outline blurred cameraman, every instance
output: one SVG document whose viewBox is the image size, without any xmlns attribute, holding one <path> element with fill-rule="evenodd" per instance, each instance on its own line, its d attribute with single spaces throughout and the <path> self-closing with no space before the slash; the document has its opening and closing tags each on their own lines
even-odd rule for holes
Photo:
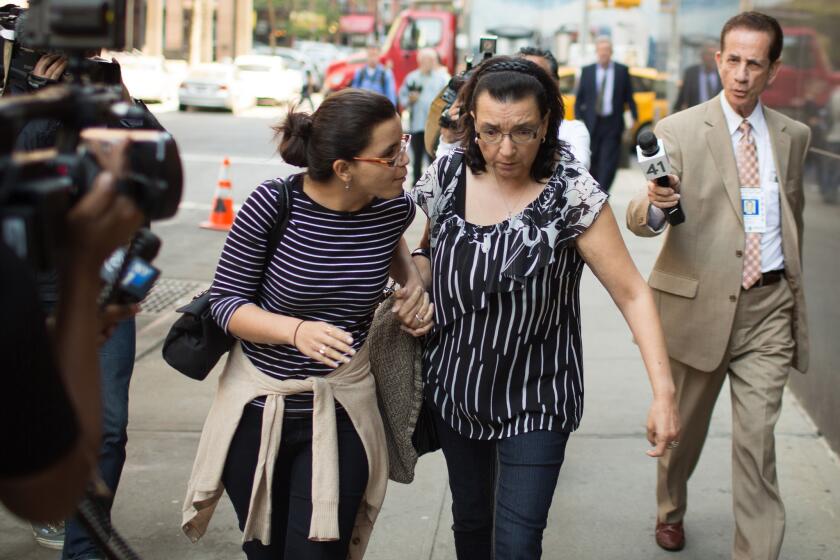
<svg viewBox="0 0 840 560">
<path fill-rule="evenodd" d="M 114 173 L 104 170 L 97 177 L 92 188 L 68 213 L 63 237 L 66 247 L 59 265 L 60 278 L 56 311 L 52 332 L 48 333 L 46 318 L 39 304 L 34 280 L 28 266 L 0 241 L 0 304 L 5 320 L 0 323 L 0 347 L 5 363 L 2 376 L 3 389 L 0 393 L 0 449 L 0 501 L 12 512 L 28 520 L 43 521 L 59 519 L 73 512 L 96 465 L 101 435 L 101 410 L 100 375 L 97 351 L 102 336 L 116 320 L 130 315 L 135 309 L 110 310 L 110 316 L 102 317 L 97 302 L 100 291 L 99 269 L 106 257 L 120 245 L 126 243 L 142 222 L 142 215 L 130 199 L 116 193 Z"/>
<path fill-rule="evenodd" d="M 408 108 L 410 115 L 410 123 L 407 132 L 411 133 L 411 155 L 413 171 L 413 182 L 419 180 L 424 169 L 425 145 L 425 128 L 431 105 L 439 93 L 447 84 L 450 78 L 446 69 L 438 66 L 438 57 L 436 51 L 431 48 L 424 48 L 419 50 L 417 54 L 418 68 L 408 74 L 400 88 L 398 96 L 401 106 Z"/>
<path fill-rule="evenodd" d="M 7 80 L 10 95 L 33 93 L 62 81 L 67 68 L 68 58 L 60 53 L 46 53 L 40 57 L 24 82 Z M 61 123 L 55 119 L 34 119 L 21 130 L 16 140 L 15 149 L 25 151 L 36 150 L 55 146 Z M 110 64 L 116 69 L 112 74 L 118 76 L 123 94 L 123 100 L 140 110 L 141 116 L 121 118 L 119 124 L 121 128 L 140 129 L 165 130 L 156 118 L 141 100 L 131 98 L 130 94 L 122 80 L 119 65 L 115 59 L 111 59 Z M 97 50 L 88 53 L 90 59 L 102 63 Z"/>
<path fill-rule="evenodd" d="M 102 433 L 99 457 L 99 473 L 112 495 L 116 493 L 126 456 L 129 387 L 134 365 L 136 338 L 135 322 L 132 315 L 116 325 L 111 335 L 99 351 L 99 368 L 101 372 L 101 411 Z M 70 560 L 93 559 L 100 558 L 101 554 L 81 524 L 73 519 L 66 521 L 32 525 L 33 535 L 39 544 L 48 548 L 63 549 L 62 558 Z M 11 81 L 11 95 L 34 93 L 63 81 L 69 60 L 60 53 L 44 53 L 38 60 L 25 80 Z M 85 53 L 108 71 L 104 73 L 121 84 L 124 100 L 139 110 L 137 116 L 119 119 L 119 128 L 165 130 L 141 100 L 132 99 L 121 78 L 118 65 L 113 58 L 109 64 L 98 57 L 99 51 Z M 58 119 L 33 119 L 24 126 L 16 139 L 15 148 L 21 152 L 54 147 L 63 124 Z M 44 310 L 51 310 L 61 298 L 58 291 L 57 272 L 37 275 L 40 297 Z"/>
</svg>

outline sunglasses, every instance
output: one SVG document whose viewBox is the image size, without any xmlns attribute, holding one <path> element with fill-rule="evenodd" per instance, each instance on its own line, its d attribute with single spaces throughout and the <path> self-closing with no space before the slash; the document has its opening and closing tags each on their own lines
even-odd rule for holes
<svg viewBox="0 0 840 560">
<path fill-rule="evenodd" d="M 395 167 L 400 159 L 407 154 L 407 150 L 411 139 L 411 134 L 403 134 L 401 137 L 401 141 L 400 150 L 395 157 L 391 158 L 371 157 L 354 157 L 353 159 L 356 161 L 368 162 L 386 166 L 391 168 Z"/>
</svg>

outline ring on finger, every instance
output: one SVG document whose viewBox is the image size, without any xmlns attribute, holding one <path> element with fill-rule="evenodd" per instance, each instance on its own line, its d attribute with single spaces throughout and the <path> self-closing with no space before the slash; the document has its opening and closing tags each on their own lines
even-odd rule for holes
<svg viewBox="0 0 840 560">
<path fill-rule="evenodd" d="M 675 440 L 668 443 L 667 446 L 668 449 L 673 449 L 678 447 L 680 442 L 676 440 Z"/>
<path fill-rule="evenodd" d="M 321 355 L 324 355 L 326 350 L 326 346 L 322 344 L 318 351 Z"/>
</svg>

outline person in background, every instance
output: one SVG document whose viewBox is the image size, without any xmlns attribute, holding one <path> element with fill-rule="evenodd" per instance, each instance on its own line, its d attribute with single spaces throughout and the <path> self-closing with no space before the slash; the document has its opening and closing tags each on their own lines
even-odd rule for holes
<svg viewBox="0 0 840 560">
<path fill-rule="evenodd" d="M 676 101 L 673 108 L 674 113 L 682 110 L 705 102 L 717 96 L 722 87 L 715 59 L 718 46 L 716 42 L 708 42 L 703 45 L 701 52 L 701 63 L 689 67 L 685 70 L 681 87 Z"/>
<path fill-rule="evenodd" d="M 590 168 L 590 136 L 585 124 L 579 120 L 562 119 L 557 137 L 567 145 L 575 158 L 586 168 Z M 542 68 L 556 81 L 558 80 L 558 62 L 549 49 L 543 50 L 527 46 L 520 49 L 518 56 L 532 61 Z"/>
<path fill-rule="evenodd" d="M 596 39 L 597 62 L 582 69 L 579 86 L 575 102 L 575 115 L 585 123 L 591 137 L 592 157 L 590 170 L 592 175 L 605 191 L 609 191 L 615 176 L 618 165 L 623 133 L 625 129 L 624 114 L 625 105 L 629 106 L 634 122 L 637 118 L 637 110 L 633 95 L 633 90 L 628 67 L 612 60 L 612 43 L 609 37 L 603 36 Z"/>
<path fill-rule="evenodd" d="M 303 82 L 301 89 L 301 96 L 298 103 L 301 107 L 304 102 L 308 102 L 311 111 L 315 111 L 315 106 L 311 96 L 315 89 L 315 81 L 311 70 L 307 68 L 304 72 Z"/>
<path fill-rule="evenodd" d="M 825 109 L 824 125 L 827 130 L 824 136 L 824 149 L 836 155 L 840 153 L 840 88 L 835 88 L 830 97 Z M 824 202 L 828 204 L 838 204 L 838 189 L 840 189 L 840 161 L 835 157 L 823 156 L 819 168 L 819 187 Z"/>
<path fill-rule="evenodd" d="M 412 136 L 411 141 L 411 150 L 413 174 L 413 181 L 418 180 L 424 169 L 424 161 L 427 157 L 425 151 L 425 129 L 431 103 L 447 84 L 450 77 L 446 70 L 438 66 L 437 53 L 432 48 L 423 48 L 417 54 L 418 68 L 407 75 L 399 91 L 399 100 L 402 107 L 408 108 L 410 115 L 410 123 L 408 131 Z"/>
<path fill-rule="evenodd" d="M 355 73 L 353 79 L 351 80 L 350 87 L 373 91 L 382 95 L 389 99 L 396 108 L 397 104 L 397 95 L 394 76 L 392 71 L 387 67 L 380 63 L 380 48 L 377 44 L 372 44 L 367 47 L 367 59 L 366 64 Z"/>
<path fill-rule="evenodd" d="M 655 131 L 666 147 L 673 171 L 670 187 L 660 187 L 650 181 L 627 208 L 627 227 L 638 236 L 651 237 L 668 230 L 649 280 L 662 320 L 684 428 L 681 444 L 658 461 L 656 543 L 665 550 L 680 550 L 687 542 L 683 523 L 687 507 L 687 484 L 700 458 L 715 404 L 725 380 L 729 382 L 732 411 L 732 500 L 735 522 L 733 560 L 775 560 L 779 557 L 785 529 L 785 511 L 777 478 L 774 429 L 781 412 L 783 394 L 791 368 L 806 372 L 809 360 L 809 341 L 802 277 L 801 251 L 804 196 L 802 176 L 811 136 L 807 126 L 761 104 L 760 95 L 777 77 L 784 39 L 781 26 L 774 18 L 758 12 L 744 12 L 725 22 L 716 59 L 724 93 L 706 102 L 661 120 Z M 662 210 L 681 203 L 687 221 L 669 229 Z"/>
</svg>

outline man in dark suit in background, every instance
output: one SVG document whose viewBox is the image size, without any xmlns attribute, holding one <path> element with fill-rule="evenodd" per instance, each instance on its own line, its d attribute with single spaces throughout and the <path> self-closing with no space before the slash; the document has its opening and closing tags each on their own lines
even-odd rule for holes
<svg viewBox="0 0 840 560">
<path fill-rule="evenodd" d="M 701 64 L 691 66 L 686 69 L 683 78 L 682 85 L 679 91 L 678 97 L 674 105 L 673 112 L 677 112 L 705 102 L 714 97 L 721 91 L 721 84 L 715 60 L 715 55 L 718 49 L 717 44 L 712 42 L 707 42 L 703 47 L 701 53 Z"/>
<path fill-rule="evenodd" d="M 575 104 L 575 118 L 582 119 L 591 135 L 591 174 L 597 180 L 604 190 L 609 191 L 617 169 L 621 145 L 621 140 L 625 127 L 623 115 L 625 104 L 629 105 L 634 121 L 638 117 L 628 67 L 612 60 L 612 43 L 608 37 L 599 37 L 596 41 L 597 63 L 583 67 Z"/>
</svg>

